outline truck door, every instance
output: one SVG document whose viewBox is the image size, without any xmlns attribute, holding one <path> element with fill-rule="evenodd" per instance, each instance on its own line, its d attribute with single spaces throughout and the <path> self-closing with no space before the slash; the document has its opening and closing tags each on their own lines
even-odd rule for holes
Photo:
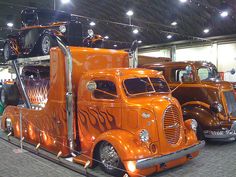
<svg viewBox="0 0 236 177">
<path fill-rule="evenodd" d="M 87 89 L 92 84 L 94 88 L 92 91 L 88 89 L 87 90 L 89 93 L 89 98 L 91 99 L 78 101 L 78 119 L 79 127 L 80 139 L 82 139 L 81 143 L 81 147 L 83 151 L 89 151 L 91 146 L 97 137 L 103 133 L 111 130 L 118 129 L 121 125 L 121 103 L 119 95 L 120 95 L 116 85 L 116 82 L 113 80 L 105 78 L 101 78 L 97 79 L 93 79 L 87 83 Z"/>
</svg>

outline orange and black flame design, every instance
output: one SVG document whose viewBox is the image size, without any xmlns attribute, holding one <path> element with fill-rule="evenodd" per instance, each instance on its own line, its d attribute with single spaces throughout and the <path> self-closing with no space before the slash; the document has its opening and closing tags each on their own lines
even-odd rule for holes
<svg viewBox="0 0 236 177">
<path fill-rule="evenodd" d="M 35 81 L 31 81 L 25 82 L 27 94 L 28 94 L 31 104 L 46 104 L 48 99 L 49 82 L 50 81 L 46 79 L 42 79 L 35 83 L 33 82 Z"/>
<path fill-rule="evenodd" d="M 93 109 L 87 108 L 87 110 L 83 110 L 81 109 L 78 111 L 79 119 L 84 127 L 85 127 L 88 131 L 91 126 L 96 129 L 100 131 L 100 132 L 104 132 L 109 130 L 118 128 L 116 122 L 116 118 L 107 110 L 100 110 L 99 108 L 95 108 Z"/>
<path fill-rule="evenodd" d="M 9 44 L 12 55 L 19 56 L 20 53 L 18 43 L 17 45 L 17 40 L 15 39 L 10 39 L 9 42 Z"/>
</svg>

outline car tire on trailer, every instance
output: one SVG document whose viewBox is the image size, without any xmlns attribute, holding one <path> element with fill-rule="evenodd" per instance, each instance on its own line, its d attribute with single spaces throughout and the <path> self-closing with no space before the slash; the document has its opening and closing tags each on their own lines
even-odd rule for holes
<svg viewBox="0 0 236 177">
<path fill-rule="evenodd" d="M 16 84 L 11 84 L 13 85 L 4 85 L 1 91 L 1 101 L 2 103 L 5 107 L 9 105 L 16 106 L 18 105 L 19 101 L 19 92 Z"/>
<path fill-rule="evenodd" d="M 109 174 L 116 176 L 122 176 L 125 174 L 124 171 L 124 167 L 122 162 L 117 152 L 113 146 L 109 143 L 105 141 L 100 144 L 98 152 L 98 160 L 100 161 L 99 164 L 102 169 Z M 120 169 L 122 170 L 119 170 Z"/>
<path fill-rule="evenodd" d="M 10 47 L 8 42 L 7 41 L 4 45 L 3 50 L 3 62 L 6 63 L 10 58 Z"/>
<path fill-rule="evenodd" d="M 50 49 L 55 46 L 55 43 L 51 36 L 49 34 L 45 34 L 41 37 L 41 41 L 39 46 L 40 54 L 43 55 L 49 55 L 50 53 Z"/>
</svg>

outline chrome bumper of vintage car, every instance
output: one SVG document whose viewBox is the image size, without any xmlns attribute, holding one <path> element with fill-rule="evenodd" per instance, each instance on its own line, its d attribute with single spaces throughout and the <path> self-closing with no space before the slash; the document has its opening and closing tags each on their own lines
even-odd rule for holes
<svg viewBox="0 0 236 177">
<path fill-rule="evenodd" d="M 147 168 L 161 164 L 178 159 L 185 156 L 187 157 L 189 155 L 201 149 L 205 146 L 205 141 L 201 141 L 199 144 L 195 145 L 179 151 L 169 154 L 158 157 L 155 157 L 143 159 L 137 161 L 136 166 L 137 169 L 143 169 Z"/>
<path fill-rule="evenodd" d="M 210 139 L 217 141 L 232 141 L 236 140 L 236 123 L 235 121 L 232 125 L 230 130 L 228 129 L 224 129 L 216 131 L 209 130 L 205 130 L 204 133 L 205 138 Z"/>
</svg>

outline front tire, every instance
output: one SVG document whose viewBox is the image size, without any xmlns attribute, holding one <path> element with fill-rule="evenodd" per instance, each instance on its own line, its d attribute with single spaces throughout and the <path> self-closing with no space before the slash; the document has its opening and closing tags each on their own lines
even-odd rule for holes
<svg viewBox="0 0 236 177">
<path fill-rule="evenodd" d="M 44 34 L 41 39 L 40 46 L 39 44 L 40 50 L 40 54 L 43 55 L 49 55 L 50 53 L 50 49 L 55 46 L 54 42 L 55 43 L 52 38 L 49 34 Z"/>
<path fill-rule="evenodd" d="M 205 135 L 204 137 L 203 129 L 202 129 L 200 124 L 199 123 L 197 129 L 196 133 L 198 140 L 205 140 Z"/>
<path fill-rule="evenodd" d="M 100 144 L 98 154 L 99 159 L 98 159 L 100 162 L 100 166 L 105 172 L 114 176 L 122 176 L 125 174 L 124 171 L 124 167 L 118 154 L 113 146 L 109 143 L 105 141 Z M 120 169 L 122 170 L 119 170 Z"/>
</svg>

